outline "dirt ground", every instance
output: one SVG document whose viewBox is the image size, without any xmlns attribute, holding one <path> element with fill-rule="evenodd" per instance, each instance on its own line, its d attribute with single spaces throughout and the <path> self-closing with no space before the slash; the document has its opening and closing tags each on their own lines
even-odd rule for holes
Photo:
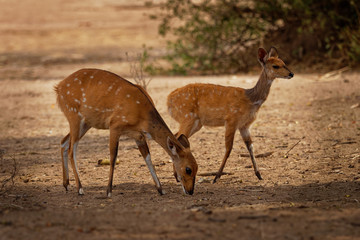
<svg viewBox="0 0 360 240">
<path fill-rule="evenodd" d="M 184 195 L 172 174 L 172 164 L 162 148 L 150 140 L 150 150 L 155 167 L 166 194 L 161 197 L 157 192 L 149 172 L 133 140 L 122 137 L 119 148 L 119 163 L 115 170 L 113 197 L 106 197 L 109 166 L 97 164 L 99 159 L 109 159 L 108 131 L 91 129 L 80 143 L 78 150 L 78 165 L 85 195 L 78 197 L 72 172 L 70 172 L 70 187 L 68 192 L 63 189 L 60 150 L 60 141 L 68 131 L 68 123 L 56 104 L 53 86 L 70 73 L 84 67 L 95 67 L 109 70 L 125 76 L 130 72 L 123 53 L 140 51 L 143 43 L 154 46 L 155 52 L 161 52 L 164 41 L 156 37 L 156 24 L 143 15 L 158 8 L 143 8 L 144 1 L 133 1 L 130 5 L 125 1 L 88 1 L 53 0 L 51 5 L 38 5 L 36 0 L 25 0 L 20 3 L 4 1 L 0 10 L 0 231 L 1 239 L 278 239 L 360 239 L 360 107 L 360 74 L 356 72 L 330 75 L 296 73 L 292 80 L 276 80 L 273 85 L 268 100 L 264 103 L 252 128 L 255 155 L 271 152 L 270 156 L 256 158 L 264 180 L 260 181 L 256 178 L 240 134 L 236 134 L 234 147 L 225 169 L 226 174 L 214 185 L 208 174 L 217 171 L 224 153 L 224 128 L 204 128 L 190 139 L 192 151 L 199 165 L 199 169 L 194 196 Z M 167 113 L 165 97 L 173 90 L 192 82 L 205 82 L 249 88 L 256 83 L 259 73 L 248 75 L 197 77 L 154 77 L 149 86 L 149 92 L 166 123 L 175 132 L 179 126 Z"/>
</svg>

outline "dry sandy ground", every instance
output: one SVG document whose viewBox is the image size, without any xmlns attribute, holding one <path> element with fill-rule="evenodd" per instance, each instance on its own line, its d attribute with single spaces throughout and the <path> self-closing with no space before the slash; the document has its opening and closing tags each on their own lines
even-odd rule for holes
<svg viewBox="0 0 360 240">
<path fill-rule="evenodd" d="M 257 159 L 264 179 L 260 182 L 254 175 L 249 157 L 238 157 L 247 153 L 238 133 L 235 142 L 235 146 L 225 170 L 229 175 L 224 175 L 216 185 L 211 183 L 212 177 L 200 175 L 216 171 L 220 164 L 224 149 L 224 128 L 205 128 L 191 138 L 192 149 L 199 165 L 199 174 L 195 194 L 191 196 L 184 195 L 172 175 L 172 166 L 166 153 L 154 142 L 150 142 L 152 155 L 159 177 L 167 194 L 160 197 L 152 183 L 151 177 L 133 141 L 125 138 L 121 141 L 119 150 L 120 162 L 115 171 L 115 187 L 112 199 L 105 197 L 109 166 L 98 166 L 97 160 L 108 158 L 108 131 L 90 130 L 79 144 L 79 168 L 86 195 L 77 196 L 72 175 L 70 191 L 66 193 L 62 185 L 59 141 L 68 131 L 67 122 L 56 105 L 53 87 L 58 81 L 0 81 L 1 94 L 0 141 L 1 151 L 5 153 L 1 160 L 1 179 L 9 176 L 15 159 L 18 170 L 13 184 L 7 183 L 6 189 L 13 187 L 0 195 L 0 234 L 7 239 L 52 239 L 85 237 L 89 239 L 227 239 L 360 239 L 360 189 L 359 148 L 360 134 L 359 125 L 360 109 L 350 107 L 360 101 L 359 74 L 349 74 L 340 79 L 327 82 L 314 81 L 314 75 L 299 75 L 290 80 L 276 80 L 268 100 L 260 111 L 258 118 L 252 129 L 256 153 L 274 152 L 271 156 Z M 222 77 L 153 78 L 149 91 L 166 122 L 174 132 L 178 125 L 166 112 L 165 100 L 168 93 L 175 88 L 191 82 L 208 82 L 246 87 L 255 84 L 256 76 Z M 283 156 L 297 143 L 288 154 L 288 159 Z"/>
<path fill-rule="evenodd" d="M 255 154 L 273 152 L 270 156 L 257 159 L 264 180 L 259 181 L 252 170 L 250 158 L 240 156 L 247 153 L 241 138 L 237 132 L 233 151 L 225 168 L 226 174 L 215 184 L 211 183 L 213 176 L 203 176 L 218 170 L 224 151 L 224 128 L 204 128 L 190 139 L 192 151 L 199 165 L 199 171 L 194 196 L 185 196 L 172 174 L 172 166 L 166 153 L 154 142 L 150 142 L 152 158 L 166 195 L 158 195 L 146 166 L 132 139 L 122 138 L 119 149 L 120 164 L 116 166 L 112 199 L 105 197 L 109 166 L 97 165 L 98 159 L 108 159 L 108 131 L 90 130 L 79 144 L 78 165 L 85 192 L 84 196 L 77 195 L 72 174 L 68 193 L 62 186 L 60 141 L 68 130 L 68 124 L 56 104 L 53 86 L 69 74 L 82 67 L 97 67 L 127 75 L 122 53 L 130 49 L 140 50 L 143 42 L 148 41 L 161 50 L 156 39 L 156 24 L 148 22 L 143 15 L 148 9 L 136 5 L 127 6 L 125 1 L 80 1 L 53 0 L 51 6 L 37 5 L 35 0 L 25 0 L 18 6 L 12 1 L 2 2 L 0 18 L 0 178 L 2 186 L 0 193 L 0 239 L 212 239 L 360 239 L 360 107 L 355 107 L 360 101 L 360 74 L 354 72 L 323 79 L 317 74 L 297 74 L 290 80 L 275 80 L 268 99 L 261 109 L 252 128 Z M 167 113 L 165 102 L 167 95 L 175 88 L 194 82 L 205 82 L 244 87 L 252 87 L 258 78 L 257 74 L 215 77 L 154 77 L 148 89 L 160 113 L 173 131 L 177 131 L 178 125 Z M 14 170 L 15 164 L 17 170 L 12 182 L 4 182 Z"/>
</svg>

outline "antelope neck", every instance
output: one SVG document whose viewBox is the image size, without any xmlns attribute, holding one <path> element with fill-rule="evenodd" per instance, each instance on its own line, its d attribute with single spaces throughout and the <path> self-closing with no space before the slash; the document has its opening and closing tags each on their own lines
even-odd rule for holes
<svg viewBox="0 0 360 240">
<path fill-rule="evenodd" d="M 245 92 L 246 95 L 251 101 L 254 105 L 258 105 L 260 107 L 265 100 L 266 100 L 268 95 L 269 95 L 270 89 L 271 86 L 274 79 L 269 78 L 266 73 L 264 69 L 263 69 L 259 78 L 259 79 L 254 87 L 250 89 L 246 89 Z"/>
<path fill-rule="evenodd" d="M 178 141 L 166 124 L 157 111 L 153 111 L 150 113 L 152 117 L 152 126 L 150 130 L 149 128 L 149 132 L 154 140 L 161 146 L 162 146 L 165 151 L 171 156 L 172 155 L 170 150 L 168 149 L 167 144 L 167 138 L 169 137 L 173 142 L 178 143 Z"/>
</svg>

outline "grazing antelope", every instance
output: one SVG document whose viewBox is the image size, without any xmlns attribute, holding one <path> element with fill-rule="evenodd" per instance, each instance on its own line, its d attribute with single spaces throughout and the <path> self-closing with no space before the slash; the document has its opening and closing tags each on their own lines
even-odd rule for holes
<svg viewBox="0 0 360 240">
<path fill-rule="evenodd" d="M 252 123 L 255 121 L 257 112 L 268 96 L 272 83 L 275 78 L 282 78 L 291 79 L 294 75 L 285 65 L 283 61 L 279 58 L 276 48 L 272 47 L 268 53 L 263 48 L 259 48 L 258 53 L 258 59 L 263 69 L 256 85 L 252 89 L 247 89 L 209 84 L 190 84 L 175 90 L 169 94 L 167 103 L 169 113 L 180 125 L 179 131 L 175 136 L 183 135 L 190 137 L 202 128 L 202 126 L 225 126 L 225 141 L 226 151 L 220 167 L 212 183 L 214 183 L 220 178 L 227 160 L 232 149 L 235 132 L 238 128 L 249 152 L 256 175 L 260 180 L 262 179 L 253 154 L 253 147 L 249 129 Z M 176 171 L 174 173 L 176 178 Z"/>
<path fill-rule="evenodd" d="M 69 157 L 73 169 L 76 182 L 77 190 L 80 195 L 84 194 L 82 186 L 80 181 L 76 164 L 76 152 L 79 141 L 91 127 L 99 129 L 110 129 L 110 172 L 107 190 L 107 194 L 110 198 L 112 191 L 113 173 L 118 151 L 119 137 L 124 134 L 134 138 L 141 154 L 145 160 L 159 193 L 164 194 L 159 180 L 152 164 L 148 146 L 145 137 L 154 139 L 170 156 L 173 160 L 174 167 L 177 173 L 178 179 L 181 183 L 183 189 L 186 194 L 193 194 L 194 188 L 195 178 L 197 171 L 197 164 L 190 150 L 189 143 L 185 135 L 179 135 L 177 139 L 172 133 L 156 109 L 150 97 L 142 87 L 133 84 L 113 73 L 97 69 L 82 69 L 72 74 L 58 84 L 55 88 L 57 96 L 57 101 L 60 108 L 69 122 L 70 132 L 61 140 L 61 152 L 63 172 L 63 184 L 66 190 L 69 184 L 68 159 Z"/>
</svg>

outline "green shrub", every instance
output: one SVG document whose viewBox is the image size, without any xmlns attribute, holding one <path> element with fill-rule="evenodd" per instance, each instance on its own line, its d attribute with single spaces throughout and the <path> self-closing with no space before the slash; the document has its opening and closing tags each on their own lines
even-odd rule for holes
<svg viewBox="0 0 360 240">
<path fill-rule="evenodd" d="M 171 35 L 176 40 L 168 41 L 166 60 L 170 63 L 169 73 L 176 74 L 213 74 L 232 73 L 242 71 L 247 71 L 256 64 L 256 49 L 261 45 L 268 47 L 273 45 L 287 52 L 288 62 L 293 59 L 301 61 L 306 58 L 316 57 L 324 60 L 329 59 L 336 59 L 339 63 L 348 65 L 360 62 L 360 53 L 359 30 L 360 16 L 359 12 L 360 1 L 348 0 L 225 0 L 214 1 L 210 0 L 197 1 L 185 0 L 168 0 L 162 6 L 162 13 L 152 18 L 160 18 L 159 32 L 162 36 Z"/>
</svg>

